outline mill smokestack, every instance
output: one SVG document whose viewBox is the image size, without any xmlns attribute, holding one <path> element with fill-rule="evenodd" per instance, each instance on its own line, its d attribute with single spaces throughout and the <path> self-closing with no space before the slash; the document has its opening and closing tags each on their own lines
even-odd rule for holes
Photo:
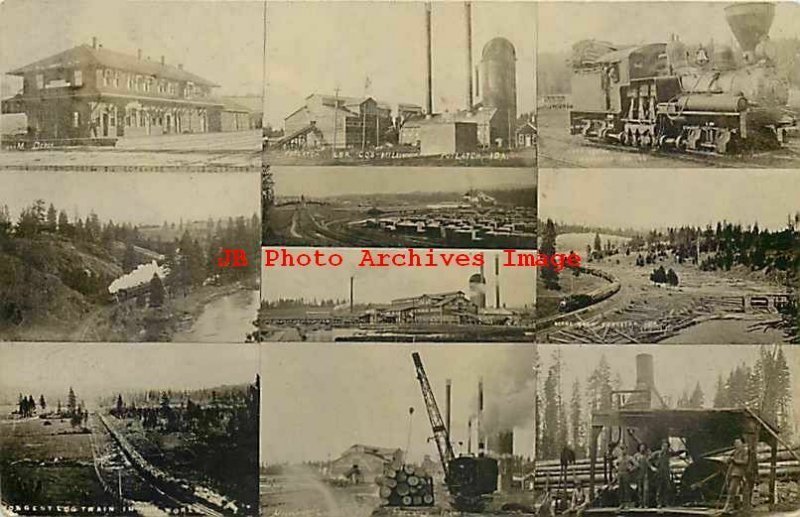
<svg viewBox="0 0 800 517">
<path fill-rule="evenodd" d="M 500 282 L 499 273 L 500 269 L 499 264 L 499 255 L 495 255 L 495 274 L 496 308 L 501 308 L 500 287 Z"/>
<path fill-rule="evenodd" d="M 467 88 L 467 109 L 471 110 L 474 104 L 472 76 L 473 61 L 472 56 L 472 15 L 471 2 L 465 2 L 465 12 L 467 56 L 466 70 Z"/>
<path fill-rule="evenodd" d="M 354 276 L 350 276 L 350 312 L 353 313 L 354 311 Z"/>
<path fill-rule="evenodd" d="M 425 8 L 426 38 L 426 85 L 427 89 L 426 94 L 426 102 L 427 116 L 432 116 L 433 112 L 432 72 L 432 36 L 431 13 L 431 3 L 426 1 Z"/>
<path fill-rule="evenodd" d="M 97 37 L 92 37 L 92 47 L 93 49 L 97 49 L 98 45 L 98 42 Z"/>
<path fill-rule="evenodd" d="M 446 428 L 448 435 L 449 435 L 451 427 L 451 395 L 452 385 L 451 379 L 446 379 L 446 396 L 445 400 L 446 404 L 445 408 Z"/>
</svg>

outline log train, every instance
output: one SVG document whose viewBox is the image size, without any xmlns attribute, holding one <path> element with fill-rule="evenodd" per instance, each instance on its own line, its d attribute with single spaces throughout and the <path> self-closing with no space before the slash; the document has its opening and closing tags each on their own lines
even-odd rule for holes
<svg viewBox="0 0 800 517">
<path fill-rule="evenodd" d="M 736 3 L 725 8 L 726 19 L 743 53 L 737 57 L 730 47 L 720 45 L 688 47 L 674 35 L 668 43 L 654 43 L 624 48 L 593 40 L 579 42 L 574 47 L 572 85 L 573 108 L 570 112 L 570 132 L 594 141 L 647 149 L 655 149 L 727 155 L 756 150 L 780 148 L 797 121 L 788 108 L 789 82 L 779 74 L 774 64 L 776 49 L 767 36 L 775 14 L 774 5 L 769 3 Z"/>
</svg>

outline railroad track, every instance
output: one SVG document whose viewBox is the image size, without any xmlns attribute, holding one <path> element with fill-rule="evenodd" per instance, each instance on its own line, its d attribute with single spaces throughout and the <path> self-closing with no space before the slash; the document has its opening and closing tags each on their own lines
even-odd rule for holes
<svg viewBox="0 0 800 517">
<path fill-rule="evenodd" d="M 588 139 L 578 141 L 579 146 L 623 153 L 656 157 L 696 164 L 711 168 L 741 168 L 764 169 L 774 168 L 774 164 L 768 164 L 751 161 L 755 157 L 772 157 L 776 159 L 793 160 L 800 160 L 800 152 L 791 148 L 785 147 L 772 153 L 762 153 L 758 155 L 746 155 L 724 156 L 710 153 L 698 152 L 684 152 L 668 151 L 657 149 L 644 149 Z M 537 156 L 556 163 L 575 168 L 588 168 L 585 164 L 553 156 L 539 151 Z M 576 145 L 576 140 L 568 137 L 546 136 L 544 140 L 550 140 L 563 143 L 572 146 Z"/>
<path fill-rule="evenodd" d="M 188 508 L 202 515 L 209 517 L 227 517 L 227 514 L 221 512 L 209 506 L 195 500 L 189 501 L 182 500 L 168 493 L 145 476 L 140 476 L 145 483 L 156 492 L 175 504 L 179 508 Z M 98 414 L 97 417 L 112 438 L 114 442 L 119 448 L 122 454 L 138 472 L 142 468 L 139 464 L 122 445 L 119 438 L 103 416 Z"/>
</svg>

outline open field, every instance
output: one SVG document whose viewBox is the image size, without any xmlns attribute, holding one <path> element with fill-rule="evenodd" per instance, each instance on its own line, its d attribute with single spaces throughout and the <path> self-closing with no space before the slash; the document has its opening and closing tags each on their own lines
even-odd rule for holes
<svg viewBox="0 0 800 517">
<path fill-rule="evenodd" d="M 95 471 L 91 432 L 70 426 L 69 419 L 9 418 L 12 407 L 0 407 L 3 417 L 0 421 L 0 470 L 3 476 L 3 500 L 10 504 L 82 505 L 87 506 L 114 505 L 115 499 L 106 492 Z"/>
<path fill-rule="evenodd" d="M 636 253 L 627 256 L 619 254 L 585 264 L 611 275 L 620 283 L 620 291 L 608 299 L 564 317 L 558 326 L 547 329 L 541 338 L 541 342 L 604 342 L 625 343 L 659 341 L 666 340 L 671 343 L 775 343 L 784 339 L 780 331 L 761 327 L 763 323 L 776 320 L 778 316 L 774 310 L 743 310 L 743 297 L 786 293 L 784 287 L 772 284 L 766 280 L 730 272 L 706 272 L 689 263 L 680 264 L 671 258 L 658 258 L 655 264 L 636 266 Z M 676 271 L 680 282 L 677 288 L 659 286 L 650 281 L 650 273 L 659 266 Z M 571 248 L 584 249 L 594 236 L 573 234 L 563 236 Z M 557 305 L 552 301 L 540 306 L 539 317 L 557 315 Z M 541 288 L 540 299 L 563 298 L 565 293 L 549 291 Z M 561 275 L 560 284 L 567 287 L 570 283 L 569 276 Z"/>
</svg>

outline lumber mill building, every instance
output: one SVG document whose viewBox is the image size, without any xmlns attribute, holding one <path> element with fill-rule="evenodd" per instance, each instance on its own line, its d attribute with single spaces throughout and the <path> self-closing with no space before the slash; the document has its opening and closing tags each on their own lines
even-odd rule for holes
<svg viewBox="0 0 800 517">
<path fill-rule="evenodd" d="M 591 419 L 589 469 L 580 475 L 587 478 L 593 507 L 586 510 L 586 515 L 608 516 L 631 515 L 688 515 L 697 516 L 718 515 L 726 494 L 727 468 L 732 453 L 734 440 L 739 439 L 746 445 L 748 458 L 739 511 L 741 515 L 749 515 L 755 501 L 754 492 L 761 487 L 760 499 L 772 507 L 776 502 L 776 485 L 778 478 L 791 477 L 796 483 L 798 476 L 794 466 L 800 464 L 800 458 L 782 439 L 778 431 L 755 411 L 748 408 L 678 409 L 668 408 L 655 387 L 652 355 L 644 353 L 636 356 L 636 385 L 634 389 L 613 391 L 611 409 L 594 411 Z M 671 477 L 675 480 L 670 503 L 666 508 L 656 508 L 653 501 L 643 507 L 620 510 L 621 494 L 611 465 L 621 443 L 634 452 L 641 443 L 655 451 L 664 440 L 670 444 L 670 454 L 681 453 L 685 460 L 670 460 Z"/>
<path fill-rule="evenodd" d="M 3 101 L 3 113 L 25 113 L 27 117 L 27 132 L 30 137 L 43 140 L 112 138 L 169 134 L 237 131 L 254 129 L 252 111 L 240 102 L 216 98 L 211 94 L 218 84 L 183 69 L 183 64 L 169 65 L 162 54 L 158 61 L 143 56 L 141 49 L 135 56 L 103 48 L 94 37 L 91 45 L 81 45 L 13 70 L 9 74 L 23 78 L 23 90 L 13 97 Z"/>
<path fill-rule="evenodd" d="M 372 148 L 388 142 L 395 125 L 391 104 L 369 97 L 352 97 L 314 93 L 306 97 L 304 105 L 289 114 L 284 120 L 285 136 L 275 143 L 276 147 L 291 149 L 303 149 L 325 147 L 339 149 L 367 147 Z M 401 121 L 421 116 L 422 107 L 411 104 L 399 104 L 396 109 L 396 115 Z"/>
</svg>

